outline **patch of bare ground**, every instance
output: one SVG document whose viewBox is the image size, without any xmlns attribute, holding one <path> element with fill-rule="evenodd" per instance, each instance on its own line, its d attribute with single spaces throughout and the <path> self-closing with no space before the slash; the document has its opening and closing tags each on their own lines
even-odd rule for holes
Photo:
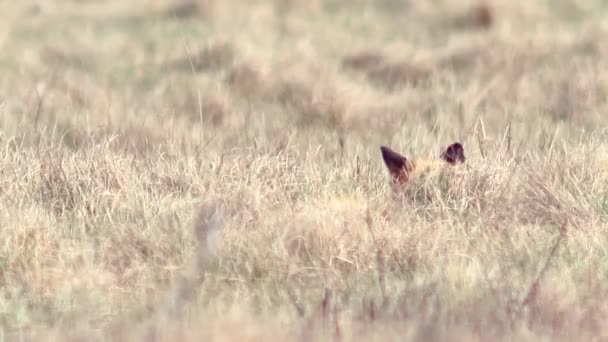
<svg viewBox="0 0 608 342">
<path fill-rule="evenodd" d="M 488 1 L 479 1 L 459 15 L 454 16 L 452 20 L 452 25 L 458 29 L 490 29 L 495 23 L 496 18 L 495 10 Z"/>
<path fill-rule="evenodd" d="M 275 76 L 270 74 L 268 71 L 263 69 L 261 65 L 247 61 L 235 64 L 228 72 L 225 79 L 226 84 L 232 88 L 237 94 L 248 99 L 256 99 L 254 98 L 270 100 L 277 96 L 276 81 Z"/>
<path fill-rule="evenodd" d="M 200 17 L 208 17 L 212 16 L 216 4 L 216 0 L 173 0 L 168 2 L 159 13 L 161 16 L 165 16 L 170 18 L 185 19 Z"/>
<path fill-rule="evenodd" d="M 344 57 L 342 64 L 345 68 L 356 70 L 364 73 L 371 82 L 390 89 L 405 85 L 410 85 L 417 86 L 429 78 L 432 72 L 429 68 L 422 65 L 418 65 L 404 60 L 393 61 L 379 54 L 372 51 L 365 51 Z"/>
<path fill-rule="evenodd" d="M 165 67 L 179 69 L 184 71 L 195 72 L 216 71 L 230 65 L 234 59 L 235 53 L 234 49 L 229 43 L 221 42 L 211 43 L 197 50 L 189 52 L 186 56 L 176 58 L 175 60 L 165 63 Z"/>
</svg>

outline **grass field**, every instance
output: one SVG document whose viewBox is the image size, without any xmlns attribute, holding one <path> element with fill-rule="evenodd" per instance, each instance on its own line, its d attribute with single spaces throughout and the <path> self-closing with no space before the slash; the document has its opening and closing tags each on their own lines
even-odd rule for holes
<svg viewBox="0 0 608 342">
<path fill-rule="evenodd" d="M 336 341 L 540 341 L 604 340 L 608 338 L 608 55 L 608 6 L 601 0 L 490 1 L 485 8 L 473 1 L 333 0 L 67 1 L 3 2 L 0 11 L 0 340 L 13 341 L 201 341 L 331 340 Z M 386 144 L 408 156 L 437 157 L 442 148 L 455 141 L 463 142 L 468 163 L 444 177 L 415 178 L 403 193 L 393 193 L 379 147 Z"/>
</svg>

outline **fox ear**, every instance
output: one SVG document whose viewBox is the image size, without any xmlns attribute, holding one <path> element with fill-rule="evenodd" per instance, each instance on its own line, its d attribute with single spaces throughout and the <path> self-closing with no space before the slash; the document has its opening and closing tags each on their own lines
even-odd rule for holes
<svg viewBox="0 0 608 342">
<path fill-rule="evenodd" d="M 457 163 L 463 163 L 467 160 L 464 154 L 464 149 L 461 143 L 456 142 L 447 147 L 445 151 L 441 154 L 441 158 L 453 166 Z"/>
<path fill-rule="evenodd" d="M 383 160 L 393 180 L 401 183 L 407 181 L 408 177 L 409 165 L 407 158 L 394 151 L 388 147 L 384 146 L 380 147 L 382 154 Z"/>
</svg>

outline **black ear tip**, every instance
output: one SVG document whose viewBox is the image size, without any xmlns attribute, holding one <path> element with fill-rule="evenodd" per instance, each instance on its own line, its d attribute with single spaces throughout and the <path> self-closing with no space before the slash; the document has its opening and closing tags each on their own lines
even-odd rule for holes
<svg viewBox="0 0 608 342">
<path fill-rule="evenodd" d="M 382 145 L 380 148 L 384 161 L 388 164 L 402 164 L 405 162 L 406 158 L 390 148 L 386 146 Z"/>
<path fill-rule="evenodd" d="M 397 153 L 391 149 L 387 146 L 381 144 L 380 149 L 383 156 L 393 155 Z"/>
<path fill-rule="evenodd" d="M 461 143 L 457 142 L 454 143 L 448 147 L 450 148 L 463 149 L 463 147 Z"/>
<path fill-rule="evenodd" d="M 464 154 L 464 149 L 461 143 L 457 142 L 454 142 L 446 148 L 442 154 L 442 158 L 447 161 L 451 164 L 455 164 L 457 162 L 465 162 L 466 158 Z"/>
<path fill-rule="evenodd" d="M 458 142 L 455 142 L 447 147 L 446 152 L 451 153 L 464 154 L 464 149 L 462 144 Z"/>
</svg>

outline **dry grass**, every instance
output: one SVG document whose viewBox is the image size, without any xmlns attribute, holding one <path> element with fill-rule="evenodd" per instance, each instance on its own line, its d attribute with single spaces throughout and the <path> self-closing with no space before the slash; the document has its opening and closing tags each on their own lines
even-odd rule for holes
<svg viewBox="0 0 608 342">
<path fill-rule="evenodd" d="M 0 158 L 0 318 L 3 338 L 10 340 L 139 340 L 152 341 L 247 340 L 602 340 L 608 336 L 604 323 L 608 317 L 608 234 L 608 100 L 606 8 L 601 1 L 514 2 L 510 1 L 295 1 L 128 1 L 119 2 L 61 1 L 0 5 Z M 467 167 L 413 181 L 403 193 L 393 194 L 378 148 L 384 143 L 409 156 L 435 155 L 455 139 L 465 144 Z"/>
</svg>

